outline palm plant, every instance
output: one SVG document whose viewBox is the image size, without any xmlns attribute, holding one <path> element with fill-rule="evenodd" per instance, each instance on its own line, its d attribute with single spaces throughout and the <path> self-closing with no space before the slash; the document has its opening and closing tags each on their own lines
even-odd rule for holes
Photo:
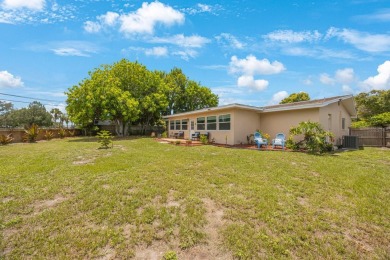
<svg viewBox="0 0 390 260">
<path fill-rule="evenodd" d="M 39 132 L 39 130 L 38 125 L 34 124 L 32 124 L 31 127 L 25 130 L 25 134 L 23 136 L 23 141 L 26 142 L 35 142 L 38 136 Z"/>
</svg>

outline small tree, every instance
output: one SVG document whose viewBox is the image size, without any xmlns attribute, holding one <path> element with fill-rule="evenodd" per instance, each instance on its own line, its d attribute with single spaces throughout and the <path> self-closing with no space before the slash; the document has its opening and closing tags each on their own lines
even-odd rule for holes
<svg viewBox="0 0 390 260">
<path fill-rule="evenodd" d="M 331 132 L 323 130 L 321 126 L 318 122 L 312 122 L 308 121 L 306 122 L 300 122 L 299 125 L 290 129 L 290 137 L 287 143 L 288 148 L 294 149 L 298 149 L 300 148 L 308 150 L 311 153 L 322 153 L 328 151 L 332 149 L 332 144 L 327 142 L 327 138 L 333 139 L 333 135 Z M 299 135 L 303 135 L 303 140 L 296 142 L 292 141 L 292 137 L 296 136 Z"/>
<path fill-rule="evenodd" d="M 101 130 L 103 131 L 98 132 L 97 137 L 98 137 L 98 141 L 101 145 L 101 147 L 99 148 L 106 149 L 110 148 L 109 145 L 112 144 L 112 138 L 113 138 L 110 132 L 106 130 Z"/>
</svg>

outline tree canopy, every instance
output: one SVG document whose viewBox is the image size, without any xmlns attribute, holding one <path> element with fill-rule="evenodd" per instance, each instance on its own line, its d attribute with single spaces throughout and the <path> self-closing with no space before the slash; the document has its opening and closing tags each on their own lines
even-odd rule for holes
<svg viewBox="0 0 390 260">
<path fill-rule="evenodd" d="M 214 94 L 207 88 L 187 78 L 180 69 L 175 68 L 168 73 L 157 71 L 150 71 L 143 65 L 137 62 L 131 62 L 125 59 L 123 59 L 111 65 L 103 65 L 89 72 L 89 77 L 72 87 L 66 92 L 67 96 L 67 110 L 70 120 L 83 127 L 91 126 L 97 120 L 110 120 L 116 124 L 116 130 L 117 134 L 122 136 L 128 134 L 128 128 L 131 124 L 150 125 L 154 125 L 160 121 L 162 115 L 166 114 L 189 111 L 206 107 L 218 105 L 218 96 Z"/>
<path fill-rule="evenodd" d="M 293 93 L 291 94 L 287 97 L 282 100 L 281 101 L 279 104 L 293 103 L 295 102 L 306 101 L 310 100 L 310 97 L 308 93 L 304 92 L 301 92 L 297 93 Z"/>
<path fill-rule="evenodd" d="M 17 127 L 21 127 L 25 126 L 29 127 L 34 124 L 41 126 L 52 126 L 51 116 L 49 112 L 48 113 L 46 109 L 39 101 L 34 101 L 27 106 L 29 107 L 18 109 L 13 109 L 13 105 L 11 103 L 5 104 L 7 105 L 1 104 L 0 105 L 2 112 L 0 112 L 0 125 L 3 127 L 10 127 L 12 128 Z"/>
<path fill-rule="evenodd" d="M 363 92 L 355 96 L 355 100 L 357 111 L 358 117 L 358 121 L 354 122 L 353 125 L 354 127 L 377 126 L 385 126 L 390 124 L 390 90 L 373 90 L 367 93 Z"/>
</svg>

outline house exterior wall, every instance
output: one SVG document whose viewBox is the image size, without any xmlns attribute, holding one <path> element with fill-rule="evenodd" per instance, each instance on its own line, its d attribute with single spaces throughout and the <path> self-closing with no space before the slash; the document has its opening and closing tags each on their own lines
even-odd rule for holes
<svg viewBox="0 0 390 260">
<path fill-rule="evenodd" d="M 320 122 L 324 130 L 330 131 L 334 134 L 334 138 L 335 142 L 339 139 L 344 135 L 349 135 L 349 128 L 351 125 L 351 117 L 341 102 L 339 103 L 336 102 L 327 106 L 320 108 Z M 345 121 L 344 130 L 342 127 L 342 123 L 343 117 Z"/>
<path fill-rule="evenodd" d="M 209 139 L 211 142 L 212 138 L 217 143 L 225 144 L 227 136 L 228 144 L 233 144 L 234 138 L 234 131 L 235 109 L 228 109 L 224 110 L 212 111 L 208 112 L 208 111 L 192 115 L 188 115 L 180 116 L 169 119 L 168 126 L 168 135 L 171 136 L 180 131 L 184 131 L 184 139 L 191 139 L 191 120 L 193 120 L 195 124 L 195 128 L 192 132 L 200 132 L 202 135 L 209 131 L 210 135 Z M 197 118 L 202 117 L 208 118 L 206 116 L 216 116 L 217 122 L 217 130 L 211 130 L 207 129 L 207 121 L 206 124 L 206 130 L 197 130 Z M 173 121 L 177 120 L 181 120 L 183 119 L 188 119 L 188 130 L 170 130 L 170 126 L 169 122 L 173 120 Z M 218 127 L 219 126 L 218 121 L 218 116 L 223 115 L 227 115 L 225 114 L 230 114 L 230 130 L 219 130 Z"/>
<path fill-rule="evenodd" d="M 310 109 L 305 109 L 285 111 L 269 112 L 260 114 L 260 131 L 264 133 L 269 133 L 271 141 L 275 137 L 277 133 L 284 133 L 288 139 L 290 127 L 297 126 L 300 122 L 309 120 L 313 122 L 319 122 L 320 118 L 319 117 L 319 108 L 312 108 Z"/>
<path fill-rule="evenodd" d="M 244 110 L 240 109 L 242 110 L 235 110 L 234 113 L 234 137 L 233 144 L 247 143 L 247 136 L 254 133 L 256 129 L 260 129 L 260 115 L 257 111 Z"/>
</svg>

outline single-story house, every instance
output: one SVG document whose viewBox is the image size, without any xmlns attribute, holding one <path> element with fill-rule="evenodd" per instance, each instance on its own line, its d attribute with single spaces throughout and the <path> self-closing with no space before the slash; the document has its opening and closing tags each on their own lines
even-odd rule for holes
<svg viewBox="0 0 390 260">
<path fill-rule="evenodd" d="M 357 112 L 355 106 L 353 95 L 346 95 L 314 100 L 260 107 L 251 106 L 239 104 L 232 104 L 198 110 L 170 115 L 164 117 L 168 122 L 168 133 L 170 137 L 184 132 L 184 138 L 189 140 L 196 131 L 202 134 L 210 133 L 209 140 L 217 143 L 233 145 L 247 142 L 247 137 L 258 129 L 263 133 L 268 133 L 273 139 L 277 133 L 284 133 L 288 137 L 290 128 L 297 125 L 303 121 L 319 122 L 325 130 L 330 131 L 335 135 L 335 141 L 339 140 L 344 135 L 348 135 L 351 122 L 351 118 L 356 117 Z"/>
</svg>

